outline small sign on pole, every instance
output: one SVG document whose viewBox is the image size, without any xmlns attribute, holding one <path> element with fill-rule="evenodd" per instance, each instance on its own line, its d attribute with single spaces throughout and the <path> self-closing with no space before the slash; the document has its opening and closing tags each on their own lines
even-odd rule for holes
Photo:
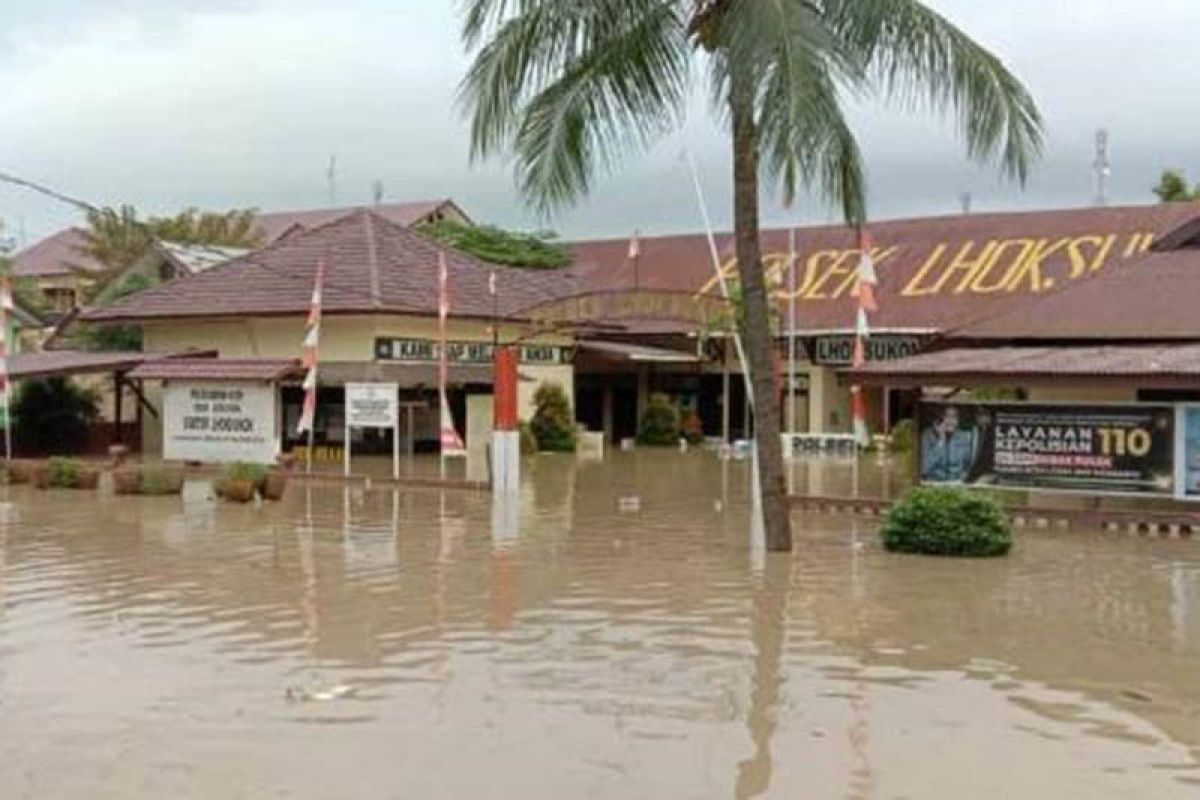
<svg viewBox="0 0 1200 800">
<path fill-rule="evenodd" d="M 345 388 L 345 457 L 344 472 L 347 478 L 350 474 L 352 439 L 351 432 L 355 428 L 393 429 L 393 479 L 399 479 L 399 440 L 400 434 L 398 404 L 399 386 L 394 383 L 346 383 Z"/>
</svg>

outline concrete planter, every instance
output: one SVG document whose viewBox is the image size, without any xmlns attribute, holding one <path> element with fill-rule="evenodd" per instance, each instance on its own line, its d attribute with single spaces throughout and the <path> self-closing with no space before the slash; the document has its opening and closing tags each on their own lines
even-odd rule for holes
<svg viewBox="0 0 1200 800">
<path fill-rule="evenodd" d="M 232 502 L 244 503 L 252 501 L 258 488 L 253 480 L 239 478 L 225 478 L 215 483 L 215 489 L 218 496 Z"/>
<path fill-rule="evenodd" d="M 263 499 L 275 501 L 281 500 L 286 490 L 288 480 L 288 476 L 286 472 L 281 470 L 271 470 L 267 475 L 263 483 L 262 490 Z"/>
</svg>

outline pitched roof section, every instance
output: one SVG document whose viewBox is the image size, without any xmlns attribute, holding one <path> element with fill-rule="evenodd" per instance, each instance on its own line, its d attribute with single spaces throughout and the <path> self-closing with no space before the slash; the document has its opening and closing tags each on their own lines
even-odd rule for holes
<svg viewBox="0 0 1200 800">
<path fill-rule="evenodd" d="M 851 380 L 868 385 L 958 385 L 1001 382 L 1016 383 L 1041 379 L 1096 378 L 1160 382 L 1183 378 L 1193 383 L 1200 380 L 1200 343 L 1159 345 L 1104 345 L 993 347 L 951 349 L 923 353 L 897 360 L 875 362 L 844 372 Z"/>
<path fill-rule="evenodd" d="M 881 221 L 869 226 L 880 284 L 878 312 L 870 317 L 875 330 L 946 330 L 987 314 L 1029 306 L 1033 300 L 1099 272 L 1119 272 L 1133 266 L 1126 261 L 1145 252 L 1156 238 L 1200 216 L 1200 203 L 990 214 Z M 640 259 L 630 260 L 628 239 L 574 243 L 575 267 L 586 290 L 597 291 L 634 287 L 717 293 L 711 254 L 705 235 L 640 238 Z M 850 296 L 858 255 L 854 233 L 841 225 L 801 228 L 798 236 L 800 263 L 796 276 L 799 328 L 809 332 L 853 330 L 856 305 Z M 763 231 L 764 265 L 778 287 L 777 298 L 786 314 L 787 230 Z M 732 236 L 720 233 L 716 243 L 728 276 L 735 277 Z"/>
<path fill-rule="evenodd" d="M 1152 251 L 1129 261 L 1117 269 L 1102 272 L 1027 303 L 973 320 L 949 332 L 953 338 L 988 340 L 1136 340 L 1200 340 L 1200 314 L 1197 309 L 1197 300 L 1200 296 L 1200 249 L 1185 248 L 1171 251 Z"/>
<path fill-rule="evenodd" d="M 347 207 L 259 213 L 257 223 L 266 243 L 271 243 L 284 236 L 316 228 L 338 220 L 357 211 L 370 211 L 394 223 L 405 226 L 411 226 L 435 217 L 440 214 L 467 218 L 466 214 L 449 198 L 434 199 L 380 204 L 360 207 Z"/>
<path fill-rule="evenodd" d="M 100 273 L 108 268 L 82 251 L 87 242 L 82 228 L 71 227 L 44 238 L 13 256 L 13 275 L 20 277 L 48 277 L 66 275 L 78 272 L 89 273 Z"/>
<path fill-rule="evenodd" d="M 358 211 L 316 229 L 290 236 L 209 270 L 138 293 L 108 306 L 87 310 L 82 318 L 92 321 L 141 321 L 177 317 L 213 317 L 307 314 L 318 262 L 327 265 L 322 310 L 330 314 L 387 312 L 422 315 L 436 315 L 438 250 L 445 249 L 452 316 L 487 318 L 493 315 L 493 301 L 488 289 L 489 274 L 498 272 L 497 313 L 514 318 L 526 306 L 556 298 L 573 286 L 568 277 L 555 272 L 497 268 L 458 251 L 441 247 L 417 233 L 368 211 Z"/>
</svg>

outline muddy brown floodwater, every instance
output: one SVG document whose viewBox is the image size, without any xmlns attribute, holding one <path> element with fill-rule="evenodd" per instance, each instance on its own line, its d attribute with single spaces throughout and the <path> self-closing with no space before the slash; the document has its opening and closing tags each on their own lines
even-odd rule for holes
<svg viewBox="0 0 1200 800">
<path fill-rule="evenodd" d="M 0 488 L 0 798 L 383 798 L 1200 798 L 1200 542 L 1145 540 L 1101 532 L 1027 531 L 1007 559 L 965 562 L 894 556 L 880 550 L 870 520 L 798 515 L 795 556 L 759 558 L 748 545 L 745 463 L 720 464 L 708 453 L 622 453 L 594 465 L 546 455 L 529 464 L 517 518 L 496 517 L 486 494 L 291 488 L 285 503 L 264 507 L 216 505 L 196 482 L 181 500 Z M 806 464 L 803 480 L 834 488 L 854 479 L 844 463 Z M 892 479 L 872 467 L 857 479 L 881 492 Z"/>
</svg>

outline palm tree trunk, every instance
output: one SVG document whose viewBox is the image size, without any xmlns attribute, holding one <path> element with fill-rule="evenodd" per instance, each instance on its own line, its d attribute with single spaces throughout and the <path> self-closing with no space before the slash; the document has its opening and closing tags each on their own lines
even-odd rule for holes
<svg viewBox="0 0 1200 800">
<path fill-rule="evenodd" d="M 791 551 L 792 539 L 780 434 L 779 390 L 775 377 L 775 344 L 770 325 L 769 302 L 761 261 L 758 198 L 758 145 L 753 103 L 753 86 L 736 67 L 731 70 L 730 103 L 733 150 L 735 248 L 744 309 L 744 338 L 754 395 L 754 428 L 760 475 L 760 487 L 767 548 L 772 551 Z"/>
</svg>

